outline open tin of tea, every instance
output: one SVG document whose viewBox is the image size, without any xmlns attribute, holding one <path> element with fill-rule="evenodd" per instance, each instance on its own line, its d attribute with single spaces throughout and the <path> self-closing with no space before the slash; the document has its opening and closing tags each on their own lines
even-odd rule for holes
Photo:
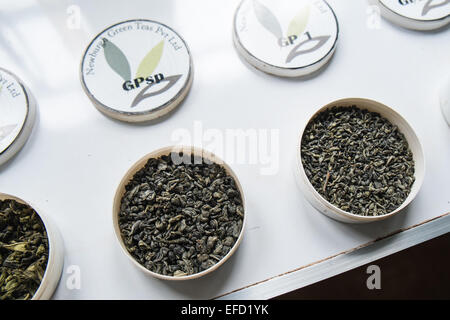
<svg viewBox="0 0 450 320">
<path fill-rule="evenodd" d="M 120 182 L 115 195 L 113 205 L 113 224 L 116 237 L 123 251 L 135 266 L 147 274 L 160 279 L 169 280 L 186 280 L 198 278 L 210 273 L 218 268 L 233 255 L 242 241 L 247 214 L 243 189 L 236 175 L 226 163 L 212 153 L 197 147 L 173 146 L 159 149 L 147 154 L 131 167 Z"/>
<path fill-rule="evenodd" d="M 306 199 L 320 212 L 334 219 L 349 223 L 365 223 L 386 219 L 402 211 L 417 195 L 424 179 L 425 169 L 425 161 L 421 144 L 413 129 L 405 119 L 395 111 L 382 103 L 373 100 L 358 98 L 348 98 L 332 102 L 317 110 L 303 128 L 299 137 L 296 152 L 295 174 L 298 185 Z M 323 132 L 329 132 L 329 136 L 313 137 L 305 137 L 309 125 L 319 117 L 333 108 L 341 108 L 341 111 L 352 108 L 363 110 L 363 116 L 358 120 L 364 127 L 364 121 L 368 121 L 368 114 L 372 113 L 377 115 L 376 123 L 387 123 L 390 127 L 379 125 L 385 132 L 386 141 L 380 141 L 376 131 L 367 127 L 362 129 L 358 139 L 371 139 L 369 145 L 373 143 L 373 147 L 362 150 L 360 145 L 351 136 L 352 127 L 346 124 L 335 131 L 331 130 L 337 124 L 324 116 Z M 383 176 L 389 165 L 407 170 L 412 170 L 413 176 L 409 179 L 402 171 L 399 175 L 411 182 L 410 189 L 400 203 L 396 203 L 395 209 L 383 209 L 383 203 L 376 202 L 383 197 L 388 204 L 398 188 L 402 188 L 399 194 L 404 194 L 403 189 L 407 188 L 398 181 L 386 181 L 391 174 Z M 392 137 L 397 130 L 399 136 L 406 140 L 407 146 L 402 147 L 409 155 L 414 168 L 410 168 L 408 164 L 396 163 L 396 150 L 390 150 L 394 154 L 386 160 L 382 158 L 390 144 L 395 142 Z M 319 168 L 318 162 L 329 168 L 320 169 L 320 173 L 313 186 L 311 168 L 306 168 L 303 162 L 308 158 L 315 159 L 315 167 Z M 359 207 L 363 209 L 357 214 L 332 203 L 336 200 L 326 200 L 324 193 L 332 199 L 341 195 L 346 197 L 346 201 L 341 201 L 342 205 L 348 207 Z M 309 139 L 308 146 L 317 146 L 317 153 L 302 147 L 302 143 Z M 341 149 L 353 145 L 353 149 L 344 156 L 340 155 Z M 348 184 L 349 180 L 355 181 L 355 187 Z M 364 158 L 362 167 L 357 158 Z M 322 146 L 324 140 L 328 141 L 327 146 Z M 360 188 L 361 192 L 353 190 L 351 188 Z M 334 183 L 332 193 L 328 191 Z M 382 209 L 376 214 L 377 206 Z M 352 114 L 349 119 L 357 119 Z M 347 170 L 340 170 L 345 165 Z M 327 154 L 322 154 L 325 149 Z M 367 199 L 374 203 L 368 203 Z"/>
<path fill-rule="evenodd" d="M 47 300 L 51 298 L 59 282 L 63 268 L 64 258 L 64 248 L 63 241 L 58 229 L 51 219 L 41 211 L 35 209 L 32 205 L 17 197 L 8 194 L 0 193 L 0 202 L 8 201 L 14 203 L 14 206 L 23 206 L 32 210 L 38 215 L 38 225 L 41 221 L 43 225 L 44 231 L 47 237 L 48 248 L 46 253 L 48 256 L 46 266 L 42 278 L 39 285 L 30 300 Z M 10 243 L 5 245 L 11 247 L 15 247 L 8 252 L 14 255 L 16 250 L 19 254 L 14 258 L 18 258 L 25 250 L 31 250 L 30 245 L 19 240 L 14 240 Z M 19 263 L 22 264 L 29 265 L 26 270 L 27 273 L 33 274 L 38 271 L 36 266 L 34 266 L 38 261 L 32 261 L 29 263 Z M 8 208 L 6 210 L 18 210 L 20 209 Z M 18 225 L 25 223 L 25 221 L 21 221 Z M 41 277 L 40 273 L 37 277 L 37 279 Z M 26 229 L 23 225 L 22 229 Z M 5 263 L 3 263 L 3 267 L 5 267 Z M 37 227 L 34 225 L 33 229 Z M 3 258 L 7 259 L 5 255 Z M 12 225 L 10 228 L 14 228 Z M 7 268 L 13 268 L 12 266 Z"/>
</svg>

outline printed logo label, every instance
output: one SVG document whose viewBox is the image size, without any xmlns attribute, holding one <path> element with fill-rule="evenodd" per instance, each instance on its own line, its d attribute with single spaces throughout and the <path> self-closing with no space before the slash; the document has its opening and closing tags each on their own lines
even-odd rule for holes
<svg viewBox="0 0 450 320">
<path fill-rule="evenodd" d="M 235 20 L 235 31 L 242 46 L 252 55 L 258 59 L 272 65 L 284 68 L 299 68 L 313 64 L 325 57 L 332 51 L 338 36 L 338 28 L 337 21 L 330 7 L 322 0 L 280 0 L 275 2 L 268 0 L 244 0 L 238 10 Z"/>
<path fill-rule="evenodd" d="M 450 0 L 378 0 L 389 9 L 405 17 L 417 20 L 436 20 L 444 18 L 450 15 Z"/>
<path fill-rule="evenodd" d="M 26 120 L 28 112 L 28 103 L 27 98 L 22 86 L 17 81 L 14 77 L 7 73 L 0 70 L 0 154 L 4 152 L 15 140 L 19 135 Z"/>
<path fill-rule="evenodd" d="M 118 112 L 144 114 L 165 105 L 175 98 L 186 87 L 190 74 L 190 55 L 185 43 L 173 30 L 166 26 L 156 22 L 145 20 L 134 20 L 120 23 L 105 30 L 93 40 L 86 51 L 82 64 L 82 81 L 89 94 L 101 105 Z"/>
</svg>

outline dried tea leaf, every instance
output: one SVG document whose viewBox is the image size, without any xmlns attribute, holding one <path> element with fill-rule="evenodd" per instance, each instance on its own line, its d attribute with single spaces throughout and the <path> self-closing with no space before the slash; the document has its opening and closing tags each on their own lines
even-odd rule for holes
<svg viewBox="0 0 450 320">
<path fill-rule="evenodd" d="M 13 243 L 8 245 L 6 244 L 0 243 L 0 248 L 7 249 L 7 250 L 23 252 L 27 252 L 28 250 L 27 242 L 22 242 L 18 243 Z"/>
<path fill-rule="evenodd" d="M 32 298 L 39 286 L 44 275 L 48 259 L 48 240 L 44 225 L 38 215 L 33 209 L 26 205 L 21 204 L 13 200 L 0 200 L 0 300 L 26 300 Z"/>
</svg>

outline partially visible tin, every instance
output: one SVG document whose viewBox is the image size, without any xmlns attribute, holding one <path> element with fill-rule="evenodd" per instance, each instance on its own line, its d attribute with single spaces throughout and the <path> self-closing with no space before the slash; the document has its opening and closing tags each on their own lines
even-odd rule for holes
<svg viewBox="0 0 450 320">
<path fill-rule="evenodd" d="M 432 30 L 441 28 L 450 23 L 450 0 L 369 0 L 370 3 L 378 6 L 382 15 L 388 20 L 405 28 L 417 30 Z"/>
<path fill-rule="evenodd" d="M 171 28 L 158 22 L 142 19 L 136 19 L 118 23 L 104 30 L 94 38 L 85 51 L 81 64 L 80 76 L 83 89 L 96 107 L 106 115 L 119 120 L 130 122 L 140 122 L 152 120 L 163 116 L 173 110 L 186 96 L 191 86 L 193 69 L 190 52 L 184 40 Z"/>
<path fill-rule="evenodd" d="M 325 0 L 281 0 L 277 1 L 263 0 L 243 0 L 237 9 L 235 14 L 233 28 L 233 37 L 236 49 L 245 60 L 261 71 L 283 77 L 298 77 L 307 75 L 319 70 L 329 61 L 335 51 L 339 32 L 338 20 L 332 8 Z"/>
<path fill-rule="evenodd" d="M 20 79 L 12 73 L 0 67 L 0 165 L 4 164 L 20 151 L 28 139 L 32 131 L 34 125 L 36 113 L 36 103 L 30 92 Z"/>
<path fill-rule="evenodd" d="M 441 108 L 442 114 L 443 115 L 446 122 L 447 122 L 448 126 L 450 126 L 450 73 L 446 78 L 439 90 L 439 100 Z"/>
</svg>

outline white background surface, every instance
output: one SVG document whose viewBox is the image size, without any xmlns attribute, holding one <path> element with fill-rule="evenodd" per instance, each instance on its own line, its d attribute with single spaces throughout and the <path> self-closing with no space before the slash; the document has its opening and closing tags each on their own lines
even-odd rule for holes
<svg viewBox="0 0 450 320">
<path fill-rule="evenodd" d="M 2 67 L 13 71 L 30 87 L 39 104 L 39 115 L 32 136 L 18 156 L 0 169 L 0 191 L 18 196 L 32 203 L 54 219 L 63 236 L 66 250 L 64 273 L 54 299 L 131 299 L 210 298 L 330 256 L 394 231 L 440 215 L 450 210 L 450 130 L 440 113 L 437 89 L 450 71 L 450 31 L 423 33 L 402 29 L 382 20 L 379 29 L 367 28 L 369 17 L 366 0 L 348 1 L 329 0 L 340 22 L 340 37 L 335 55 L 328 66 L 319 74 L 306 80 L 287 80 L 264 74 L 243 63 L 233 48 L 231 32 L 234 11 L 239 1 L 184 0 L 174 1 L 71 1 L 23 0 L 0 3 L 0 59 Z M 242 183 L 246 195 L 248 222 L 242 244 L 233 257 L 216 271 L 201 279 L 174 283 L 148 278 L 130 263 L 120 249 L 113 232 L 111 213 L 115 189 L 126 170 L 143 155 L 157 148 L 173 144 L 171 136 L 176 129 L 183 128 L 193 132 L 196 120 L 202 121 L 203 129 L 279 129 L 279 169 L 276 175 L 262 176 L 259 165 L 230 163 Z M 422 141 L 426 158 L 426 177 L 421 191 L 406 211 L 386 221 L 367 225 L 350 225 L 337 222 L 320 214 L 307 203 L 297 189 L 293 174 L 293 162 L 298 133 L 314 110 L 331 101 L 350 96 L 371 98 L 391 106 L 408 120 Z M 171 117 L 152 125 L 130 125 L 106 118 L 95 109 L 82 90 L 79 79 L 79 64 L 83 51 L 93 37 L 107 26 L 129 18 L 146 18 L 160 21 L 174 28 L 189 45 L 194 61 L 194 84 L 186 100 Z M 72 265 L 80 266 L 81 274 L 81 290 L 69 290 L 66 285 L 68 278 L 67 268 Z M 78 4 L 82 17 L 80 30 L 67 28 L 68 6 Z"/>
</svg>

